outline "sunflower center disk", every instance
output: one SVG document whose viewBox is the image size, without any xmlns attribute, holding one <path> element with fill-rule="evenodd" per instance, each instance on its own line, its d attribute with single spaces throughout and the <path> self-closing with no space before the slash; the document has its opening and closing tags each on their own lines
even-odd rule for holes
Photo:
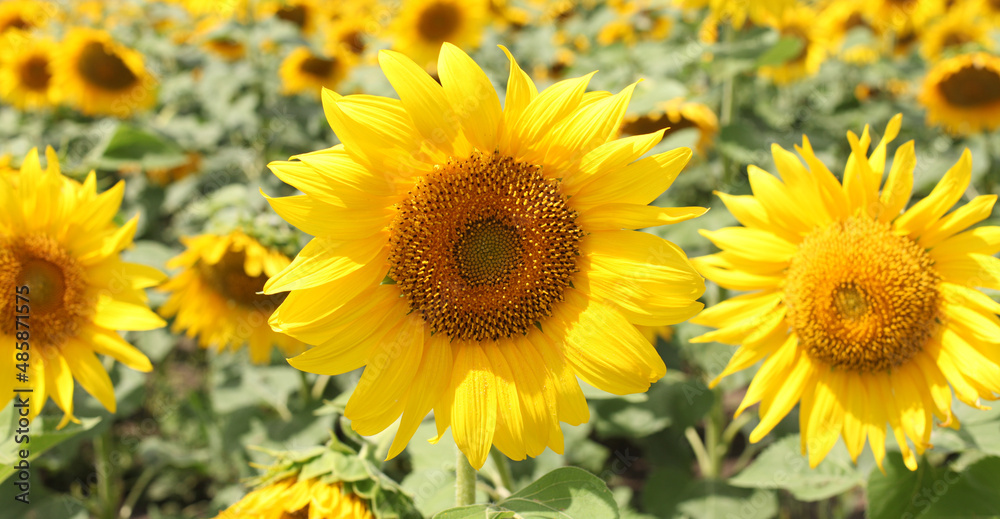
<svg viewBox="0 0 1000 519">
<path fill-rule="evenodd" d="M 107 51 L 101 42 L 90 42 L 83 48 L 78 65 L 78 70 L 83 77 L 93 84 L 111 90 L 120 90 L 132 86 L 138 79 L 118 55 Z"/>
<path fill-rule="evenodd" d="M 22 84 L 28 88 L 35 91 L 45 91 L 48 87 L 51 77 L 48 65 L 48 60 L 39 56 L 31 58 L 22 64 L 20 72 L 21 80 Z"/>
<path fill-rule="evenodd" d="M 790 264 L 785 290 L 785 299 L 793 328 L 809 355 L 838 368 L 861 372 L 883 371 L 899 366 L 921 350 L 935 328 L 939 300 L 938 285 L 940 280 L 926 251 L 907 238 L 893 234 L 889 225 L 862 218 L 852 218 L 815 231 L 806 237 Z"/>
<path fill-rule="evenodd" d="M 300 70 L 304 73 L 314 77 L 324 79 L 328 77 L 333 70 L 336 64 L 334 60 L 311 56 L 304 60 L 300 66 Z"/>
<path fill-rule="evenodd" d="M 962 107 L 976 107 L 1000 101 L 1000 76 L 994 71 L 970 65 L 959 70 L 942 81 L 938 86 L 942 96 L 952 105 Z"/>
<path fill-rule="evenodd" d="M 454 35 L 461 21 L 461 13 L 457 7 L 449 3 L 436 3 L 429 6 L 420 14 L 417 26 L 417 31 L 423 39 L 434 42 L 445 41 Z"/>
<path fill-rule="evenodd" d="M 247 274 L 244 267 L 246 256 L 244 250 L 237 251 L 229 249 L 217 263 L 213 264 L 201 261 L 196 265 L 201 278 L 213 291 L 237 305 L 247 308 L 271 312 L 283 301 L 288 293 L 283 293 L 271 295 L 260 295 L 268 278 L 265 273 L 252 277 Z"/>
<path fill-rule="evenodd" d="M 11 316 L 15 315 L 16 308 L 25 304 L 13 297 L 16 287 L 28 285 L 28 310 L 30 331 L 33 344 L 59 344 L 76 334 L 81 324 L 89 320 L 94 304 L 93 298 L 87 295 L 87 285 L 82 267 L 52 238 L 42 235 L 28 235 L 13 238 L 0 244 L 0 290 L 11 296 L 0 301 L 0 315 Z M 15 333 L 15 320 L 11 318 L 0 321 L 0 332 L 8 335 Z"/>
<path fill-rule="evenodd" d="M 556 181 L 542 177 L 541 168 L 496 155 L 477 155 L 467 159 L 450 161 L 416 184 L 406 200 L 399 205 L 390 233 L 390 275 L 415 311 L 419 311 L 433 332 L 446 334 L 454 340 L 500 339 L 526 333 L 530 326 L 550 315 L 552 306 L 563 299 L 563 293 L 575 271 L 581 231 L 575 223 L 576 213 L 568 207 Z"/>
</svg>

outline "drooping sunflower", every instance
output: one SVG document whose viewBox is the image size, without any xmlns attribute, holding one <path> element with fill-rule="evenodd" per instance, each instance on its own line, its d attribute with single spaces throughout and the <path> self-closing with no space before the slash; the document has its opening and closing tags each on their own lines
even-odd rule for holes
<svg viewBox="0 0 1000 519">
<path fill-rule="evenodd" d="M 990 216 L 997 195 L 981 196 L 945 215 L 962 197 L 970 181 L 971 155 L 967 149 L 929 195 L 905 210 L 910 197 L 916 160 L 912 140 L 897 149 L 886 182 L 882 185 L 888 143 L 899 134 L 901 115 L 891 119 L 877 148 L 868 156 L 870 140 L 867 126 L 861 137 L 847 133 L 852 150 L 841 183 L 814 154 L 807 137 L 797 150 L 806 163 L 776 144 L 771 148 L 781 180 L 751 165 L 749 172 L 753 196 L 718 195 L 743 226 L 702 233 L 723 251 L 692 260 L 704 275 L 724 288 L 748 292 L 707 309 L 692 322 L 719 328 L 693 340 L 742 345 L 713 384 L 725 376 L 763 361 L 736 413 L 759 402 L 761 420 L 749 439 L 758 442 L 798 403 L 803 452 L 815 468 L 841 436 L 855 461 L 868 440 L 877 463 L 882 466 L 888 423 L 909 469 L 916 469 L 916 456 L 931 446 L 929 442 L 934 416 L 944 425 L 959 426 L 952 412 L 952 393 L 964 403 L 981 408 L 981 399 L 996 399 L 1000 393 L 999 305 L 975 287 L 1000 288 L 1000 227 L 966 228 Z"/>
<path fill-rule="evenodd" d="M 138 219 L 138 215 L 119 227 L 113 220 L 121 204 L 125 184 L 121 182 L 99 195 L 96 190 L 96 177 L 92 171 L 82 184 L 61 175 L 56 154 L 49 148 L 46 169 L 42 168 L 35 149 L 26 156 L 17 175 L 0 175 L 0 289 L 12 296 L 0 302 L 0 312 L 11 317 L 0 322 L 0 335 L 7 344 L 18 344 L 17 349 L 11 348 L 0 359 L 0 394 L 6 403 L 12 399 L 16 373 L 25 373 L 27 380 L 16 386 L 32 388 L 29 420 L 38 415 L 49 396 L 64 413 L 60 428 L 73 420 L 74 380 L 111 412 L 116 410 L 114 387 L 96 353 L 111 357 L 137 371 L 152 371 L 149 359 L 126 341 L 115 330 L 147 330 L 164 326 L 164 322 L 148 308 L 144 288 L 158 285 L 166 276 L 151 267 L 123 262 L 118 254 L 132 243 Z M 14 314 L 26 315 L 27 329 L 17 325 Z M 15 300 L 15 290 L 28 298 L 27 302 Z M 26 364 L 26 371 L 16 366 Z"/>
<path fill-rule="evenodd" d="M 701 103 L 687 101 L 682 98 L 674 98 L 659 105 L 655 111 L 646 114 L 625 116 L 620 130 L 623 135 L 639 135 L 664 130 L 664 136 L 690 128 L 696 129 L 700 134 L 695 149 L 704 156 L 714 143 L 714 139 L 719 130 L 719 122 L 715 114 L 708 106 Z"/>
<path fill-rule="evenodd" d="M 55 54 L 55 43 L 48 39 L 31 38 L 29 43 L 9 50 L 0 44 L 0 49 L 10 52 L 0 60 L 0 99 L 22 110 L 32 110 L 50 107 L 58 104 L 59 94 L 52 84 L 52 60 Z"/>
<path fill-rule="evenodd" d="M 54 60 L 53 83 L 71 105 L 87 115 L 109 115 L 122 118 L 149 107 L 155 102 L 156 80 L 147 71 L 143 63 L 143 56 L 138 52 L 114 41 L 106 31 L 74 26 L 60 45 L 60 59 Z"/>
<path fill-rule="evenodd" d="M 159 310 L 162 317 L 175 317 L 171 329 L 176 333 L 185 332 L 188 337 L 197 337 L 200 347 L 236 350 L 248 344 L 251 362 L 261 364 L 270 362 L 272 345 L 277 345 L 283 354 L 290 356 L 301 352 L 305 348 L 299 341 L 271 330 L 267 322 L 283 299 L 282 295 L 268 296 L 259 294 L 269 276 L 273 276 L 289 264 L 289 258 L 279 251 L 265 247 L 255 239 L 241 231 L 237 230 L 225 235 L 206 234 L 182 240 L 187 249 L 166 264 L 170 268 L 184 269 L 160 287 L 159 291 L 172 292 L 169 298 Z"/>
<path fill-rule="evenodd" d="M 284 59 L 279 70 L 279 74 L 282 80 L 282 93 L 286 95 L 293 95 L 305 92 L 319 99 L 322 88 L 335 88 L 339 82 L 345 78 L 350 70 L 353 57 L 342 49 L 333 54 L 325 56 L 314 54 L 308 47 L 303 46 L 295 49 Z"/>
<path fill-rule="evenodd" d="M 591 75 L 562 81 L 540 92 L 512 58 L 503 110 L 486 74 L 459 48 L 445 43 L 439 58 L 440 85 L 414 62 L 393 51 L 380 52 L 380 65 L 401 99 L 323 92 L 326 117 L 343 144 L 269 165 L 276 176 L 306 194 L 269 200 L 277 214 L 314 237 L 288 267 L 267 281 L 265 294 L 291 291 L 271 319 L 272 327 L 317 346 L 288 361 L 297 369 L 326 375 L 366 368 L 344 412 L 361 435 L 375 434 L 402 417 L 389 457 L 399 454 L 432 408 L 440 437 L 448 429 L 473 466 L 482 467 L 492 444 L 514 460 L 539 455 L 547 446 L 561 453 L 564 441 L 558 423 L 580 424 L 590 417 L 575 376 L 616 395 L 644 391 L 666 371 L 662 360 L 633 324 L 662 325 L 680 322 L 699 312 L 704 285 L 680 248 L 652 234 L 630 230 L 685 220 L 703 214 L 704 208 L 665 208 L 646 206 L 664 192 L 692 155 L 689 149 L 677 149 L 639 160 L 661 139 L 661 132 L 615 140 L 616 134 L 635 84 L 618 94 L 585 91 Z"/>
<path fill-rule="evenodd" d="M 389 30 L 393 48 L 404 52 L 415 61 L 423 66 L 433 66 L 443 43 L 448 42 L 463 48 L 471 49 L 478 47 L 488 20 L 488 0 L 463 1 L 459 0 L 403 0 L 399 13 L 393 21 Z"/>
<path fill-rule="evenodd" d="M 985 53 L 972 53 L 958 56 L 938 62 L 926 75 L 918 98 L 919 102 L 927 108 L 927 124 L 942 124 L 951 134 L 966 135 L 1000 128 L 1000 57 Z"/>
<path fill-rule="evenodd" d="M 989 21 L 983 18 L 980 13 L 972 9 L 973 5 L 966 3 L 949 10 L 947 14 L 932 24 L 928 26 L 921 36 L 920 53 L 926 60 L 934 61 L 942 57 L 947 50 L 955 53 L 955 49 L 965 49 L 969 45 L 983 49 L 993 49 L 993 43 L 991 36 L 994 25 Z"/>
<path fill-rule="evenodd" d="M 776 19 L 772 25 L 783 37 L 793 37 L 799 39 L 802 43 L 801 49 L 796 56 L 784 63 L 773 66 L 764 66 L 759 69 L 760 76 L 771 78 L 776 84 L 786 84 L 810 76 L 815 75 L 826 58 L 829 46 L 824 32 L 816 26 L 817 11 L 806 5 L 798 5 L 784 10 L 780 18 Z"/>
<path fill-rule="evenodd" d="M 363 500 L 353 494 L 345 493 L 339 483 L 327 484 L 318 479 L 298 479 L 291 477 L 265 486 L 250 492 L 236 503 L 217 515 L 215 519 L 282 519 L 287 517 L 355 519 L 370 519 L 374 517 Z"/>
</svg>

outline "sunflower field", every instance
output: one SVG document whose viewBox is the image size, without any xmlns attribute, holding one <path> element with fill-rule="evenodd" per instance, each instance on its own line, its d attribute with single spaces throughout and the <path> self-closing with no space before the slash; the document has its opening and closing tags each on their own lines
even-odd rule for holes
<svg viewBox="0 0 1000 519">
<path fill-rule="evenodd" d="M 7 346 L 0 360 L 0 517 L 41 519 L 614 518 L 911 518 L 1000 517 L 1000 213 L 1000 2 L 994 0 L 115 0 L 0 0 L 0 337 Z"/>
</svg>

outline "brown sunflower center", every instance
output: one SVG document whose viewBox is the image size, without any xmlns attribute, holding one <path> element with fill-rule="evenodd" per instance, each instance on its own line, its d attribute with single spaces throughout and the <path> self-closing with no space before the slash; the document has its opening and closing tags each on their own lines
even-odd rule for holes
<svg viewBox="0 0 1000 519">
<path fill-rule="evenodd" d="M 900 365 L 920 351 L 934 330 L 939 304 L 938 284 L 940 280 L 926 251 L 908 238 L 894 234 L 889 225 L 863 218 L 852 218 L 815 231 L 806 237 L 790 265 L 784 291 L 790 321 L 802 345 L 813 358 L 843 369 L 862 372 L 884 371 Z"/>
<path fill-rule="evenodd" d="M 119 55 L 113 52 L 109 52 L 101 42 L 90 42 L 85 45 L 81 53 L 78 64 L 78 71 L 89 83 L 108 90 L 119 90 L 127 88 L 135 84 L 138 78 L 125 63 Z"/>
<path fill-rule="evenodd" d="M 445 42 L 455 34 L 462 20 L 462 13 L 456 4 L 440 2 L 429 5 L 420 13 L 417 25 L 417 31 L 422 39 L 433 42 Z"/>
<path fill-rule="evenodd" d="M 654 113 L 627 119 L 623 123 L 621 129 L 622 133 L 628 135 L 643 135 L 666 129 L 664 136 L 672 134 L 685 129 L 698 127 L 697 123 L 687 118 L 682 115 L 679 121 L 673 123 L 666 114 L 656 114 Z"/>
<path fill-rule="evenodd" d="M 244 251 L 229 249 L 217 263 L 210 264 L 202 260 L 196 265 L 201 278 L 216 293 L 235 304 L 245 308 L 265 310 L 269 312 L 281 304 L 288 293 L 282 293 L 271 295 L 257 294 L 262 291 L 268 277 L 265 273 L 253 276 L 248 275 L 245 270 L 246 255 Z"/>
<path fill-rule="evenodd" d="M 0 298 L 0 315 L 6 316 L 0 323 L 0 332 L 9 335 L 16 331 L 15 314 L 27 314 L 32 344 L 47 345 L 58 345 L 76 334 L 80 326 L 91 317 L 95 301 L 89 296 L 83 268 L 51 237 L 43 235 L 25 235 L 9 239 L 0 244 L 0 290 L 9 297 Z M 16 287 L 28 286 L 27 303 L 14 297 Z"/>
<path fill-rule="evenodd" d="M 346 33 L 341 36 L 340 41 L 353 53 L 359 55 L 363 53 L 366 47 L 364 33 L 359 30 L 354 30 Z"/>
<path fill-rule="evenodd" d="M 300 28 L 305 27 L 307 20 L 307 11 L 305 7 L 301 5 L 291 5 L 280 8 L 274 15 L 278 18 L 289 22 Z"/>
<path fill-rule="evenodd" d="M 948 32 L 942 39 L 942 47 L 946 48 L 959 46 L 971 42 L 970 38 L 965 34 L 958 32 Z"/>
<path fill-rule="evenodd" d="M 938 88 L 942 95 L 951 105 L 963 107 L 975 107 L 989 104 L 1000 101 L 1000 73 L 995 70 L 968 65 L 955 72 L 939 83 Z"/>
<path fill-rule="evenodd" d="M 309 56 L 300 64 L 300 70 L 304 73 L 317 78 L 327 78 L 334 69 L 336 62 L 331 59 L 326 59 L 314 56 Z"/>
<path fill-rule="evenodd" d="M 500 339 L 526 333 L 530 326 L 550 315 L 552 306 L 560 301 L 576 267 L 581 231 L 575 222 L 576 214 L 567 204 L 555 180 L 543 178 L 539 167 L 494 154 L 490 156 L 477 154 L 467 159 L 450 161 L 419 182 L 400 205 L 390 233 L 390 275 L 415 311 L 419 311 L 434 333 L 446 333 L 451 339 L 468 340 Z"/>
<path fill-rule="evenodd" d="M 21 64 L 19 72 L 22 85 L 31 90 L 38 91 L 43 91 L 47 90 L 51 77 L 48 60 L 42 56 L 32 56 Z"/>
<path fill-rule="evenodd" d="M 33 26 L 19 15 L 15 15 L 5 23 L 0 23 L 0 34 L 10 29 L 28 30 L 32 28 Z"/>
</svg>

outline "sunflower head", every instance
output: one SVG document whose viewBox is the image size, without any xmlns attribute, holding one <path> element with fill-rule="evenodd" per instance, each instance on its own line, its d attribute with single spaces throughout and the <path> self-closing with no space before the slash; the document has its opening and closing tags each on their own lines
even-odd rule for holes
<svg viewBox="0 0 1000 519">
<path fill-rule="evenodd" d="M 3 359 L 5 373 L 14 373 L 14 361 L 27 364 L 27 381 L 22 384 L 31 387 L 36 404 L 31 407 L 29 419 L 36 417 L 50 396 L 65 414 L 60 426 L 76 420 L 73 414 L 74 379 L 112 413 L 116 406 L 112 383 L 96 353 L 107 355 L 140 372 L 152 370 L 148 358 L 122 339 L 115 330 L 145 330 L 161 327 L 165 323 L 147 308 L 144 288 L 159 284 L 165 277 L 158 270 L 121 261 L 118 254 L 131 244 L 138 217 L 119 227 L 114 221 L 125 188 L 121 181 L 105 193 L 96 193 L 96 176 L 92 171 L 82 184 L 61 175 L 56 155 L 50 148 L 47 153 L 47 167 L 43 169 L 34 150 L 25 158 L 17 175 L 0 175 L 0 290 L 25 295 L 25 301 L 5 300 L 0 305 L 5 315 L 26 314 L 26 328 L 13 318 L 0 323 L 0 333 L 10 342 L 27 342 L 31 348 L 10 349 Z M 9 401 L 14 383 L 0 380 L 0 392 Z"/>
<path fill-rule="evenodd" d="M 934 61 L 947 54 L 951 54 L 970 47 L 988 50 L 993 49 L 993 41 L 991 35 L 994 25 L 989 21 L 983 18 L 980 13 L 974 10 L 972 3 L 965 3 L 949 10 L 945 16 L 928 26 L 921 37 L 921 43 L 920 52 L 927 61 Z"/>
<path fill-rule="evenodd" d="M 354 56 L 342 50 L 330 55 L 317 55 L 304 46 L 294 49 L 282 62 L 279 72 L 283 85 L 283 94 L 292 95 L 300 93 L 308 93 L 319 99 L 322 88 L 333 88 L 346 77 L 351 67 L 351 63 L 355 60 Z"/>
<path fill-rule="evenodd" d="M 634 85 L 617 94 L 585 91 L 591 75 L 561 81 L 541 92 L 512 58 L 504 108 L 485 73 L 459 48 L 445 43 L 438 58 L 439 84 L 414 62 L 391 50 L 380 53 L 380 64 L 400 99 L 323 92 L 324 110 L 342 145 L 269 165 L 281 180 L 303 191 L 303 196 L 269 199 L 272 209 L 313 238 L 286 269 L 268 279 L 264 293 L 291 292 L 271 318 L 272 327 L 316 346 L 288 362 L 305 371 L 336 374 L 367 366 L 344 412 L 358 433 L 375 434 L 403 416 L 389 455 L 399 454 L 432 408 L 440 437 L 448 428 L 473 465 L 482 466 L 492 445 L 515 460 L 538 455 L 548 447 L 562 451 L 561 421 L 579 425 L 589 414 L 575 375 L 616 395 L 644 391 L 666 372 L 662 359 L 634 325 L 662 326 L 683 321 L 698 312 L 704 284 L 678 247 L 652 234 L 630 230 L 687 220 L 703 213 L 703 208 L 660 208 L 647 205 L 668 187 L 692 154 L 680 148 L 641 159 L 661 138 L 662 131 L 616 140 Z"/>
<path fill-rule="evenodd" d="M 962 54 L 953 58 L 943 60 L 934 65 L 924 79 L 922 89 L 918 99 L 928 110 L 927 119 L 928 124 L 941 124 L 952 134 L 965 135 L 988 131 L 1000 127 L 1000 58 L 986 53 Z"/>
<path fill-rule="evenodd" d="M 49 39 L 31 38 L 28 44 L 11 49 L 7 49 L 11 54 L 0 60 L 0 98 L 22 110 L 31 110 L 55 106 L 59 99 L 58 90 L 53 87 L 52 74 L 56 45 Z"/>
<path fill-rule="evenodd" d="M 62 45 L 64 54 L 54 64 L 53 81 L 60 92 L 64 92 L 68 102 L 84 113 L 90 115 L 110 115 L 124 118 L 136 111 L 148 108 L 155 102 L 156 80 L 146 71 L 141 54 L 114 41 L 108 33 L 100 30 L 76 27 L 71 30 Z"/>
<path fill-rule="evenodd" d="M 401 5 L 399 12 L 389 29 L 393 39 L 393 47 L 404 51 L 417 63 L 433 68 L 439 50 L 445 41 L 463 48 L 477 48 L 488 20 L 488 0 L 461 1 L 457 0 L 404 0 Z"/>
<path fill-rule="evenodd" d="M 784 37 L 790 37 L 798 39 L 802 44 L 801 49 L 797 55 L 781 65 L 760 67 L 759 73 L 763 76 L 771 78 L 775 83 L 782 84 L 792 82 L 817 73 L 828 52 L 828 44 L 825 33 L 816 25 L 817 11 L 805 5 L 798 5 L 784 10 L 780 18 L 775 18 L 772 25 Z"/>
<path fill-rule="evenodd" d="M 946 215 L 962 197 L 970 181 L 971 161 L 968 149 L 927 197 L 908 207 L 916 159 L 912 141 L 898 148 L 884 182 L 888 144 L 899 132 L 901 115 L 891 119 L 878 146 L 869 154 L 871 140 L 867 126 L 861 137 L 848 132 L 851 150 L 841 182 L 819 161 L 807 138 L 797 150 L 805 163 L 776 144 L 771 150 L 781 179 L 752 166 L 748 169 L 753 196 L 719 195 L 742 226 L 703 233 L 722 251 L 694 260 L 701 272 L 724 288 L 747 292 L 704 311 L 693 322 L 719 328 L 696 339 L 741 345 L 713 385 L 725 376 L 763 361 L 736 414 L 759 401 L 762 422 L 751 432 L 750 441 L 759 441 L 798 403 L 802 448 L 815 468 L 841 436 L 855 460 L 867 441 L 881 467 L 888 425 L 910 470 L 916 469 L 916 456 L 929 447 L 933 419 L 945 425 L 958 426 L 951 409 L 952 393 L 967 404 L 981 408 L 980 399 L 996 399 L 1000 393 L 1000 351 L 992 337 L 1000 332 L 999 305 L 975 287 L 1000 288 L 1000 260 L 992 256 L 1000 250 L 1000 227 L 966 228 L 990 216 L 997 195 L 982 196 Z"/>
<path fill-rule="evenodd" d="M 719 124 L 716 115 L 708 106 L 701 103 L 687 101 L 682 98 L 675 98 L 660 104 L 654 111 L 641 115 L 632 115 L 625 118 L 620 130 L 623 135 L 639 135 L 664 130 L 664 136 L 690 128 L 696 129 L 699 135 L 695 150 L 704 156 L 714 143 L 714 139 L 719 130 Z"/>
<path fill-rule="evenodd" d="M 267 326 L 267 321 L 284 298 L 284 294 L 260 295 L 266 279 L 288 265 L 289 259 L 277 249 L 265 247 L 257 239 L 237 230 L 225 235 L 208 234 L 182 239 L 187 250 L 168 262 L 168 267 L 183 269 L 159 289 L 173 294 L 159 310 L 164 317 L 175 317 L 172 329 L 176 332 L 184 331 L 190 337 L 198 337 L 199 346 L 238 349 L 249 343 L 250 357 L 254 363 L 270 362 L 272 345 L 277 345 L 284 355 L 295 355 L 303 350 L 302 344 L 287 336 L 276 333 Z"/>
</svg>

